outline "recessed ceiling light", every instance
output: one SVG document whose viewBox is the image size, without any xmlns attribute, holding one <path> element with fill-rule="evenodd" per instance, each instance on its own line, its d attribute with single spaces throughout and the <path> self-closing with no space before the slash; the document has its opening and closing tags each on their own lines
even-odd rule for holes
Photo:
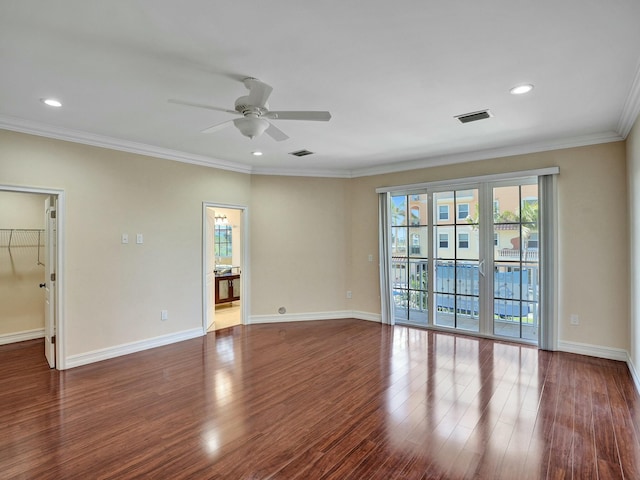
<svg viewBox="0 0 640 480">
<path fill-rule="evenodd" d="M 516 95 L 520 95 L 525 94 L 531 91 L 534 87 L 532 84 L 522 84 L 524 85 L 519 85 L 514 87 L 510 89 L 510 93 Z"/>
<path fill-rule="evenodd" d="M 264 154 L 260 151 L 254 151 L 253 150 L 252 155 L 256 156 L 260 156 Z"/>
<path fill-rule="evenodd" d="M 44 98 L 40 100 L 45 104 L 52 107 L 61 107 L 62 105 L 63 104 L 59 101 L 55 99 L 51 98 Z"/>
</svg>

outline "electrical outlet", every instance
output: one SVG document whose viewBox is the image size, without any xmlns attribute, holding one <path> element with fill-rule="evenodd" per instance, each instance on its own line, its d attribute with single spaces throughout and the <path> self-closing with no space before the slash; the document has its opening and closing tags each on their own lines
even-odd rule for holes
<svg viewBox="0 0 640 480">
<path fill-rule="evenodd" d="M 368 255 L 368 260 L 369 262 L 373 262 L 373 255 L 371 254 Z"/>
<path fill-rule="evenodd" d="M 351 299 L 352 297 L 352 291 L 347 291 L 346 294 L 346 298 Z"/>
<path fill-rule="evenodd" d="M 144 242 L 143 234 L 138 233 L 136 236 L 136 243 L 139 244 L 143 244 Z"/>
<path fill-rule="evenodd" d="M 580 323 L 579 319 L 579 315 L 575 314 L 571 314 L 570 317 L 570 324 L 573 325 L 579 325 Z"/>
<path fill-rule="evenodd" d="M 161 320 L 164 321 L 168 320 L 168 310 L 162 310 L 161 313 Z"/>
<path fill-rule="evenodd" d="M 123 233 L 121 236 L 121 243 L 124 244 L 128 244 L 129 242 L 128 234 L 127 233 Z"/>
</svg>

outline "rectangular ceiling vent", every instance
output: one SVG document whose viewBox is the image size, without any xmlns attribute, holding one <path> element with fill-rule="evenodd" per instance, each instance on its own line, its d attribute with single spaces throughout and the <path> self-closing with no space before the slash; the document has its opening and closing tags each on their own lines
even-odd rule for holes
<svg viewBox="0 0 640 480">
<path fill-rule="evenodd" d="M 290 152 L 290 154 L 298 157 L 302 157 L 304 156 L 313 154 L 314 152 L 309 151 L 305 149 L 301 149 L 303 150 L 293 151 L 295 152 Z"/>
<path fill-rule="evenodd" d="M 493 116 L 488 109 L 464 114 L 455 116 L 461 123 L 467 123 L 476 121 L 489 118 Z"/>
</svg>

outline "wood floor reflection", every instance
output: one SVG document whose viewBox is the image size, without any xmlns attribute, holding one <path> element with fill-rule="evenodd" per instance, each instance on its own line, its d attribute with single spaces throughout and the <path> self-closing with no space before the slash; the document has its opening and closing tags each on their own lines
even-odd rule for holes
<svg viewBox="0 0 640 480">
<path fill-rule="evenodd" d="M 531 347 L 355 320 L 326 321 L 232 327 L 207 336 L 62 372 L 47 369 L 40 340 L 0 347 L 0 477 L 38 479 L 150 478 L 167 479 L 529 479 L 558 478 L 591 479 L 640 479 L 640 401 L 625 363 L 567 354 L 538 351 Z"/>
</svg>

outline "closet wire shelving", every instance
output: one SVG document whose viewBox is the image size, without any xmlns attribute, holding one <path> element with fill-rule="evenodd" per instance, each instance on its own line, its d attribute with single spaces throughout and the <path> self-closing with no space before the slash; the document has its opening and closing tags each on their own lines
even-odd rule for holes
<svg viewBox="0 0 640 480">
<path fill-rule="evenodd" d="M 43 261 L 44 233 L 44 229 L 0 229 L 0 248 L 7 248 L 10 257 L 14 253 L 23 253 L 30 254 L 35 249 L 36 260 L 38 265 L 44 265 Z"/>
</svg>

